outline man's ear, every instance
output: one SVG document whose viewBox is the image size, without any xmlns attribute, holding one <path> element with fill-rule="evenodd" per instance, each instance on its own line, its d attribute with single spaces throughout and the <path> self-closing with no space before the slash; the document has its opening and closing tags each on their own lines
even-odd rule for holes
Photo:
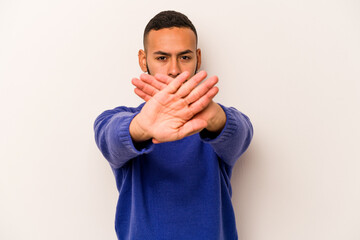
<svg viewBox="0 0 360 240">
<path fill-rule="evenodd" d="M 201 65 L 201 49 L 197 49 L 196 51 L 197 61 L 197 67 L 196 71 L 198 71 L 200 69 Z"/>
<path fill-rule="evenodd" d="M 141 49 L 140 51 L 139 49 L 138 55 L 139 65 L 141 69 L 143 72 L 147 72 L 146 55 L 145 51 Z"/>
</svg>

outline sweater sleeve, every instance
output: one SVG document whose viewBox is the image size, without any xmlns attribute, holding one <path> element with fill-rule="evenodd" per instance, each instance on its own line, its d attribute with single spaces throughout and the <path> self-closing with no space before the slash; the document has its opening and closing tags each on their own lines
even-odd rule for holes
<svg viewBox="0 0 360 240">
<path fill-rule="evenodd" d="M 108 161 L 113 169 L 120 168 L 128 161 L 142 154 L 148 153 L 152 151 L 153 145 L 151 141 L 148 141 L 138 146 L 135 146 L 131 138 L 129 127 L 132 120 L 140 111 L 141 107 L 135 108 L 119 107 L 112 110 L 107 110 L 97 117 L 94 124 L 95 138 L 96 143 L 103 155 Z"/>
<path fill-rule="evenodd" d="M 232 107 L 228 108 L 223 106 L 219 104 L 223 109 L 226 115 L 226 123 L 221 133 L 217 136 L 213 138 L 209 132 L 205 131 L 200 132 L 200 136 L 202 140 L 209 143 L 213 148 L 215 152 L 225 163 L 231 167 L 233 167 L 237 159 L 245 152 L 249 145 L 253 136 L 253 128 L 251 123 L 248 117 L 244 114 Z"/>
</svg>

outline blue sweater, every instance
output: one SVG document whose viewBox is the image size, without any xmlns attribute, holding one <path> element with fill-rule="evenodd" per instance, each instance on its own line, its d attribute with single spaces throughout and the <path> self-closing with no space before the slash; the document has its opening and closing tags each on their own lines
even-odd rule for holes
<svg viewBox="0 0 360 240">
<path fill-rule="evenodd" d="M 150 141 L 135 146 L 131 139 L 129 128 L 130 123 L 133 118 L 142 108 L 143 104 L 136 108 L 119 107 L 102 113 L 96 120 L 94 125 L 96 142 L 100 150 L 111 166 L 115 176 L 119 195 L 116 213 L 115 228 L 119 240 L 188 240 L 237 239 L 237 233 L 234 213 L 231 201 L 231 189 L 230 180 L 232 169 L 236 161 L 247 148 L 250 143 L 253 133 L 252 125 L 246 116 L 233 108 L 222 107 L 225 112 L 227 119 L 224 129 L 218 136 L 213 136 L 205 130 L 201 132 L 177 141 L 158 144 L 154 144 Z"/>
</svg>

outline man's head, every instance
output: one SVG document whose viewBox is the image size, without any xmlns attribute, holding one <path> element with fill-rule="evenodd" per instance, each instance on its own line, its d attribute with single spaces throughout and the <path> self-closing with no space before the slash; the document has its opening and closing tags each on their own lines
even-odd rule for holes
<svg viewBox="0 0 360 240">
<path fill-rule="evenodd" d="M 174 78 L 182 72 L 185 71 L 189 71 L 193 76 L 200 67 L 201 61 L 201 53 L 200 49 L 197 49 L 197 33 L 195 27 L 185 15 L 181 13 L 173 11 L 162 11 L 150 20 L 145 29 L 143 38 L 144 50 L 139 50 L 139 63 L 142 70 L 152 75 L 159 73 L 165 74 Z"/>
</svg>

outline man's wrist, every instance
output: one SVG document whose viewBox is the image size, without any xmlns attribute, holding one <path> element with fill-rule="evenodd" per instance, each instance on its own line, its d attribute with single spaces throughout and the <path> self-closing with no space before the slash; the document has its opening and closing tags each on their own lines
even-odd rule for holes
<svg viewBox="0 0 360 240">
<path fill-rule="evenodd" d="M 208 125 L 206 128 L 207 131 L 219 134 L 223 129 L 226 123 L 226 115 L 224 111 L 221 107 L 221 106 L 216 103 L 214 103 L 214 107 L 216 108 L 216 113 L 213 118 L 212 118 L 208 121 Z"/>
<path fill-rule="evenodd" d="M 129 127 L 129 132 L 131 137 L 134 142 L 143 142 L 148 140 L 151 139 L 151 136 L 150 136 L 143 130 L 139 124 L 138 118 L 139 120 L 139 114 L 132 119 L 132 120 Z"/>
</svg>

